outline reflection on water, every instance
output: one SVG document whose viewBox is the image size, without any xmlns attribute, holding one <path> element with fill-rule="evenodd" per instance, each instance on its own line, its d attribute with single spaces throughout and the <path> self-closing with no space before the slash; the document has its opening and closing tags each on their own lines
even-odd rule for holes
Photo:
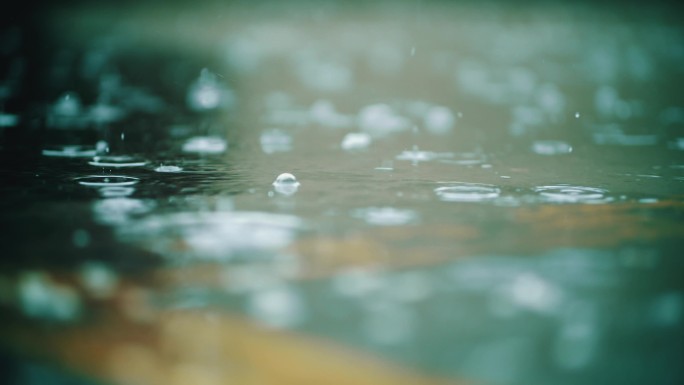
<svg viewBox="0 0 684 385">
<path fill-rule="evenodd" d="M 53 5 L 0 28 L 0 231 L 2 243 L 0 362 L 14 368 L 2 380 L 10 384 L 93 383 L 134 384 L 424 384 L 473 382 L 487 384 L 679 384 L 683 379 L 684 296 L 682 250 L 684 237 L 684 98 L 671 86 L 682 82 L 684 29 L 675 20 L 673 7 L 663 5 L 555 4 L 515 5 L 408 1 L 370 5 L 335 3 L 193 4 Z"/>
</svg>

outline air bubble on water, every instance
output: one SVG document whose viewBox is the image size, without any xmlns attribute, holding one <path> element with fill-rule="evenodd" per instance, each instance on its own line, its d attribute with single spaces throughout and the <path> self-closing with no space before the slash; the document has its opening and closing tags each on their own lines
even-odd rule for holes
<svg viewBox="0 0 684 385">
<path fill-rule="evenodd" d="M 154 169 L 154 171 L 164 173 L 177 173 L 183 171 L 183 168 L 178 166 L 172 165 L 160 165 Z"/>
<path fill-rule="evenodd" d="M 45 148 L 41 151 L 43 156 L 54 157 L 67 157 L 71 158 L 78 157 L 92 157 L 96 155 L 96 151 L 94 147 L 90 146 L 74 145 L 64 145 L 62 146 L 53 146 Z"/>
<path fill-rule="evenodd" d="M 442 135 L 452 131 L 456 122 L 456 118 L 453 113 L 448 107 L 440 106 L 434 106 L 429 108 L 424 117 L 424 126 L 427 131 L 433 134 Z"/>
<path fill-rule="evenodd" d="M 141 167 L 146 165 L 148 162 L 144 160 L 133 157 L 131 156 L 122 155 L 118 156 L 95 156 L 92 161 L 87 162 L 93 166 L 109 168 Z"/>
<path fill-rule="evenodd" d="M 305 308 L 304 303 L 301 297 L 293 288 L 283 285 L 261 290 L 254 293 L 249 296 L 247 304 L 247 310 L 248 314 L 266 326 L 274 328 L 288 328 L 296 326 L 305 320 Z"/>
<path fill-rule="evenodd" d="M 434 191 L 438 198 L 443 201 L 452 202 L 484 202 L 493 200 L 500 196 L 501 192 L 500 188 L 493 185 L 476 183 L 470 183 L 457 182 L 453 183 L 449 183 L 445 186 L 438 187 Z"/>
<path fill-rule="evenodd" d="M 262 132 L 260 138 L 260 143 L 262 151 L 267 154 L 272 154 L 278 152 L 288 152 L 292 150 L 293 144 L 293 138 L 286 132 L 279 129 L 270 129 Z"/>
<path fill-rule="evenodd" d="M 272 184 L 276 192 L 285 195 L 291 195 L 297 192 L 300 185 L 296 178 L 293 174 L 289 173 L 283 173 L 278 176 Z"/>
<path fill-rule="evenodd" d="M 79 274 L 82 285 L 87 289 L 91 296 L 99 299 L 110 298 L 115 292 L 119 283 L 118 275 L 108 266 L 105 263 L 97 261 L 88 261 L 81 265 Z"/>
<path fill-rule="evenodd" d="M 366 133 L 360 132 L 352 132 L 345 135 L 343 139 L 341 144 L 341 148 L 346 151 L 350 151 L 366 149 L 371 145 L 372 139 L 370 135 Z"/>
<path fill-rule="evenodd" d="M 369 224 L 380 226 L 398 226 L 413 223 L 417 221 L 418 215 L 415 211 L 407 209 L 401 209 L 390 207 L 368 207 L 365 208 L 353 210 L 351 214 L 354 217 L 362 219 Z"/>
<path fill-rule="evenodd" d="M 551 203 L 606 203 L 614 200 L 614 198 L 607 195 L 608 191 L 600 188 L 562 184 L 562 185 L 539 186 L 534 188 L 533 191 L 536 192 L 543 201 Z"/>
<path fill-rule="evenodd" d="M 533 152 L 540 155 L 558 155 L 567 154 L 571 153 L 573 149 L 571 145 L 565 142 L 556 140 L 538 140 L 534 141 L 531 147 Z"/>
<path fill-rule="evenodd" d="M 215 136 L 197 136 L 189 139 L 182 145 L 182 151 L 187 153 L 208 154 L 220 154 L 226 151 L 227 147 L 227 141 L 221 137 Z"/>
<path fill-rule="evenodd" d="M 80 184 L 86 186 L 98 187 L 121 186 L 128 186 L 136 184 L 139 182 L 139 178 L 127 176 L 109 175 L 92 175 L 90 176 L 78 177 L 73 180 L 77 181 Z"/>
</svg>

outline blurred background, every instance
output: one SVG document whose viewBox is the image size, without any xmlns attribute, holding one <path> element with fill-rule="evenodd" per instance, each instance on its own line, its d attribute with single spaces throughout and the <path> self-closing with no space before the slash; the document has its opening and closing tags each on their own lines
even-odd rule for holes
<svg viewBox="0 0 684 385">
<path fill-rule="evenodd" d="M 0 14 L 0 380 L 10 385 L 285 384 L 680 384 L 684 379 L 684 281 L 684 93 L 684 33 L 680 6 L 670 2 L 442 1 L 145 1 L 37 1 Z"/>
</svg>

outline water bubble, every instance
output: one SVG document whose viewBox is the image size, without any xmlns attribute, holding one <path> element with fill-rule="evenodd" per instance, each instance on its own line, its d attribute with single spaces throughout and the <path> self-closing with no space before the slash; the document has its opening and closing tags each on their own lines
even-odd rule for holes
<svg viewBox="0 0 684 385">
<path fill-rule="evenodd" d="M 577 186 L 563 184 L 561 185 L 553 185 L 536 187 L 532 190 L 538 194 L 543 201 L 554 203 L 604 203 L 612 201 L 612 197 L 607 196 L 608 191 L 600 188 Z"/>
<path fill-rule="evenodd" d="M 64 145 L 62 146 L 53 146 L 46 148 L 42 150 L 42 155 L 52 157 L 92 157 L 96 155 L 96 150 L 93 146 L 71 145 Z"/>
<path fill-rule="evenodd" d="M 178 166 L 172 165 L 160 165 L 154 169 L 154 171 L 164 173 L 175 173 L 183 171 L 183 168 Z"/>
<path fill-rule="evenodd" d="M 130 156 L 123 155 L 121 156 L 98 156 L 94 157 L 92 161 L 88 162 L 91 166 L 106 167 L 118 168 L 131 167 L 141 167 L 146 165 L 147 161 L 143 160 Z"/>
<path fill-rule="evenodd" d="M 345 135 L 343 139 L 341 144 L 341 148 L 346 151 L 360 150 L 368 148 L 372 141 L 372 139 L 370 135 L 366 133 L 356 133 L 352 132 Z"/>
<path fill-rule="evenodd" d="M 128 186 L 136 184 L 140 181 L 138 178 L 127 176 L 105 175 L 93 175 L 91 176 L 79 177 L 74 179 L 80 184 L 86 186 L 100 187 L 119 186 Z"/>
<path fill-rule="evenodd" d="M 182 151 L 188 153 L 211 154 L 219 154 L 225 152 L 227 148 L 227 143 L 225 139 L 215 136 L 199 136 L 188 139 L 182 146 Z"/>
<path fill-rule="evenodd" d="M 277 192 L 284 195 L 291 195 L 298 191 L 300 184 L 297 180 L 293 174 L 287 173 L 281 173 L 272 184 Z"/>
<path fill-rule="evenodd" d="M 282 130 L 278 129 L 273 129 L 269 130 L 266 130 L 261 134 L 260 139 L 260 143 L 263 153 L 270 154 L 278 152 L 288 152 L 292 150 L 292 137 L 287 133 Z"/>
<path fill-rule="evenodd" d="M 458 182 L 456 183 L 451 183 L 447 186 L 438 187 L 434 191 L 440 200 L 451 202 L 478 202 L 489 201 L 499 197 L 501 190 L 497 187 L 493 185 L 474 183 L 466 183 Z"/>
<path fill-rule="evenodd" d="M 533 142 L 532 147 L 532 151 L 537 154 L 542 155 L 558 155 L 571 153 L 573 149 L 571 145 L 567 143 L 562 141 L 552 140 L 539 140 Z"/>
<path fill-rule="evenodd" d="M 391 207 L 369 207 L 367 208 L 359 209 L 352 211 L 352 216 L 362 219 L 368 223 L 373 225 L 384 226 L 396 226 L 408 224 L 416 221 L 418 216 L 415 211 L 406 209 L 399 209 Z"/>
</svg>

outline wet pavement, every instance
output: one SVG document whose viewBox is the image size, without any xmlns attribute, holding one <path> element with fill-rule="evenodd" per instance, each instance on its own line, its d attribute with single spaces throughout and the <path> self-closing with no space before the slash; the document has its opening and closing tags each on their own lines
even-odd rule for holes
<svg viewBox="0 0 684 385">
<path fill-rule="evenodd" d="M 0 224 L 1 244 L 0 297 L 3 382 L 10 384 L 447 384 L 680 384 L 684 378 L 680 363 L 684 357 L 684 98 L 678 87 L 684 75 L 684 32 L 670 4 L 529 4 L 409 2 L 371 4 L 305 3 L 221 4 L 68 4 L 3 24 L 0 36 Z"/>
</svg>

